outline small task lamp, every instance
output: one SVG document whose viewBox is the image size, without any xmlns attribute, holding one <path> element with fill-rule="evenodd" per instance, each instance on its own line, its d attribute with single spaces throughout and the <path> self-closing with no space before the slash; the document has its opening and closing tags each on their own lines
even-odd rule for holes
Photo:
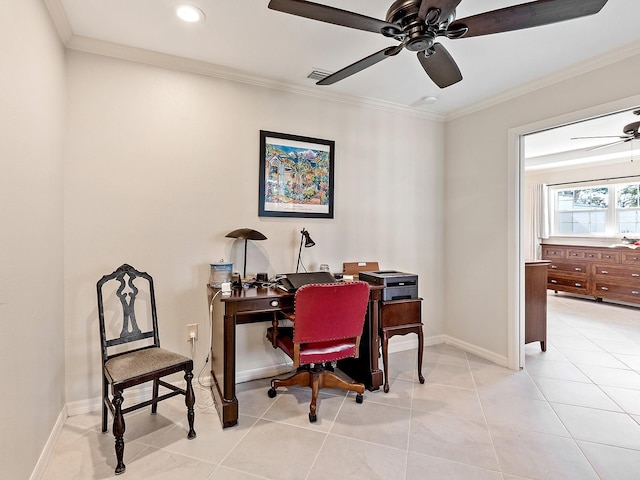
<svg viewBox="0 0 640 480">
<path fill-rule="evenodd" d="M 301 237 L 299 251 L 298 259 L 296 269 L 296 273 L 298 273 L 299 267 L 301 263 L 301 254 L 303 243 L 304 241 L 304 247 L 307 248 L 314 247 L 315 243 L 311 238 L 308 231 L 304 227 L 301 233 Z M 304 264 L 303 267 L 304 269 Z"/>
<path fill-rule="evenodd" d="M 243 278 L 246 278 L 246 271 L 247 249 L 247 240 L 265 240 L 268 238 L 261 233 L 255 230 L 247 228 L 243 228 L 232 231 L 225 236 L 230 238 L 245 239 L 244 253 L 244 257 Z"/>
</svg>

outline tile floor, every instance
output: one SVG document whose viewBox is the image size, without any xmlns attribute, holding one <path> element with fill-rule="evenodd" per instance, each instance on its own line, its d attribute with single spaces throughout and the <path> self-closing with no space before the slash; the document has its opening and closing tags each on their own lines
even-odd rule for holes
<svg viewBox="0 0 640 480">
<path fill-rule="evenodd" d="M 307 419 L 309 392 L 303 389 L 283 390 L 274 400 L 267 397 L 268 379 L 239 385 L 240 419 L 238 426 L 222 431 L 207 390 L 199 390 L 196 417 L 197 440 L 187 441 L 182 397 L 161 403 L 157 417 L 150 417 L 146 410 L 127 416 L 124 479 L 291 480 L 357 479 L 404 480 L 555 480 L 640 480 L 640 309 L 549 294 L 549 343 L 547 353 L 541 353 L 538 343 L 526 345 L 526 369 L 516 373 L 447 345 L 425 347 L 423 372 L 427 382 L 420 386 L 415 377 L 416 350 L 394 353 L 390 360 L 391 392 L 366 392 L 364 404 L 356 404 L 354 397 L 334 391 L 320 395 L 318 422 L 311 425 Z M 95 479 L 114 477 L 115 458 L 112 434 L 101 435 L 99 413 L 68 418 L 44 475 L 44 480 Z"/>
</svg>

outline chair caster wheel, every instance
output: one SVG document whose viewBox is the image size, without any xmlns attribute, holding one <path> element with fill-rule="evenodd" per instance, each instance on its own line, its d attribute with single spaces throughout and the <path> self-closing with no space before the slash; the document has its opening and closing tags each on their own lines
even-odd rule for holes
<svg viewBox="0 0 640 480">
<path fill-rule="evenodd" d="M 309 419 L 310 423 L 313 423 L 317 421 L 317 415 L 312 415 L 310 412 L 309 414 Z"/>
<path fill-rule="evenodd" d="M 357 394 L 356 397 L 356 403 L 361 404 L 363 403 L 363 395 L 361 394 Z"/>
<path fill-rule="evenodd" d="M 268 397 L 271 398 L 275 398 L 276 396 L 276 392 L 275 388 L 270 388 L 268 391 Z"/>
</svg>

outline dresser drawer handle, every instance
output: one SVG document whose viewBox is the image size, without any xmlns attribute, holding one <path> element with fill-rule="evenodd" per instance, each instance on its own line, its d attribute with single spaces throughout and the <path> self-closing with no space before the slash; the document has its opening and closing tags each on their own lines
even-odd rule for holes
<svg viewBox="0 0 640 480">
<path fill-rule="evenodd" d="M 604 274 L 608 274 L 609 272 L 605 270 L 602 270 L 601 273 Z"/>
<path fill-rule="evenodd" d="M 552 280 L 551 278 L 550 283 L 557 284 L 557 280 L 553 279 Z"/>
<path fill-rule="evenodd" d="M 578 254 L 576 253 L 572 253 L 572 256 L 578 256 Z"/>
<path fill-rule="evenodd" d="M 592 254 L 587 254 L 587 256 L 592 258 L 595 256 Z"/>
<path fill-rule="evenodd" d="M 604 258 L 611 259 L 609 258 L 613 258 L 609 255 L 604 255 Z"/>
<path fill-rule="evenodd" d="M 575 283 L 575 287 L 580 287 L 583 286 L 579 283 Z"/>
<path fill-rule="evenodd" d="M 636 273 L 632 273 L 631 276 L 634 277 L 640 277 L 640 274 Z"/>
<path fill-rule="evenodd" d="M 557 266 L 555 265 L 551 265 L 552 270 L 553 269 L 557 269 Z"/>
<path fill-rule="evenodd" d="M 633 257 L 632 260 L 636 261 L 640 258 L 637 257 Z"/>
<path fill-rule="evenodd" d="M 606 287 L 601 287 L 601 290 L 606 291 L 610 290 Z"/>
<path fill-rule="evenodd" d="M 577 268 L 576 266 L 575 271 L 580 271 L 578 272 L 582 271 L 582 269 L 578 267 Z"/>
<path fill-rule="evenodd" d="M 640 292 L 636 291 L 634 291 L 630 292 L 634 295 L 636 295 L 640 294 Z"/>
</svg>

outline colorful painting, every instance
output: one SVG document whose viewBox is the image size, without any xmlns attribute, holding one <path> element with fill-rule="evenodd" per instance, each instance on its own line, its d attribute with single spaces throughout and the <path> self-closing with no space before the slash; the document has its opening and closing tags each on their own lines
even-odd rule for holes
<svg viewBox="0 0 640 480">
<path fill-rule="evenodd" d="M 333 182 L 334 160 L 334 142 L 325 140 L 265 131 L 260 131 L 260 170 L 259 193 L 259 216 L 306 217 L 333 218 Z"/>
</svg>

